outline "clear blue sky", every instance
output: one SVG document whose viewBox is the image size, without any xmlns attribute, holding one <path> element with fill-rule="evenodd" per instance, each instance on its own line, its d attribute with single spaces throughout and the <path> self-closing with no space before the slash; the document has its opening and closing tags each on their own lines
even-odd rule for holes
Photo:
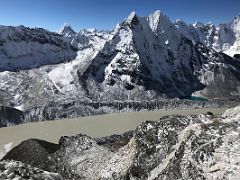
<svg viewBox="0 0 240 180">
<path fill-rule="evenodd" d="M 3 25 L 21 25 L 20 24 L 31 27 L 42 27 L 50 30 L 55 31 L 66 22 L 68 23 L 77 31 L 82 28 L 112 29 L 117 23 L 122 21 L 129 15 L 131 11 L 135 11 L 138 15 L 143 16 L 147 15 L 156 10 L 160 10 L 170 17 L 174 21 L 177 19 L 181 19 L 188 23 L 192 23 L 198 20 L 206 23 L 210 21 L 216 24 L 220 22 L 228 22 L 235 16 L 240 15 L 240 0 L 0 0 L 0 24 Z"/>
</svg>

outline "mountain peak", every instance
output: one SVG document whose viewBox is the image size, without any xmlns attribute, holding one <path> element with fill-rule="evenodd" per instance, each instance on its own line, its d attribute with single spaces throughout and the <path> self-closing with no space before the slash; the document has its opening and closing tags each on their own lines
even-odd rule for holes
<svg viewBox="0 0 240 180">
<path fill-rule="evenodd" d="M 235 15 L 234 20 L 236 20 L 240 21 L 240 15 L 236 16 Z"/>
<path fill-rule="evenodd" d="M 236 24 L 240 24 L 240 15 L 236 16 L 235 16 L 233 20 L 233 23 Z"/>
<path fill-rule="evenodd" d="M 162 14 L 160 10 L 156 10 L 158 11 L 155 11 L 148 16 L 152 16 L 156 18 L 159 18 L 161 14 Z"/>
<path fill-rule="evenodd" d="M 59 29 L 58 33 L 67 37 L 70 37 L 76 34 L 76 33 L 71 27 L 68 23 L 64 23 L 64 25 Z"/>
<path fill-rule="evenodd" d="M 132 11 L 129 16 L 125 19 L 124 24 L 129 24 L 127 25 L 133 24 L 137 24 L 138 22 L 137 16 L 135 11 Z"/>
<path fill-rule="evenodd" d="M 154 12 L 148 16 L 148 18 L 149 24 L 152 30 L 155 31 L 158 29 L 162 31 L 168 27 L 173 23 L 171 22 L 169 17 L 165 15 L 159 10 L 158 10 Z"/>
<path fill-rule="evenodd" d="M 136 16 L 136 12 L 134 11 L 132 11 L 129 15 L 126 20 L 129 21 L 130 21 Z"/>
<path fill-rule="evenodd" d="M 196 28 L 199 28 L 205 25 L 201 22 L 199 21 L 197 21 L 192 25 Z"/>
<path fill-rule="evenodd" d="M 183 20 L 179 19 L 178 19 L 174 22 L 177 23 L 182 23 L 186 24 Z"/>
</svg>

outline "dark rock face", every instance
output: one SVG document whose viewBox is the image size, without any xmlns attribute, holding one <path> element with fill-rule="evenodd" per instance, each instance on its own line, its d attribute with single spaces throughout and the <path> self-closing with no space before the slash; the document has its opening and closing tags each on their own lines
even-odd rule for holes
<svg viewBox="0 0 240 180">
<path fill-rule="evenodd" d="M 240 59 L 240 54 L 235 54 L 233 57 L 237 59 Z"/>
<path fill-rule="evenodd" d="M 24 122 L 24 113 L 21 111 L 17 109 L 10 107 L 8 107 L 0 106 L 0 127 L 3 127 L 11 125 L 15 125 L 20 124 Z"/>
<path fill-rule="evenodd" d="M 127 132 L 121 135 L 113 135 L 106 137 L 98 138 L 94 138 L 94 141 L 96 141 L 98 145 L 107 147 L 110 151 L 115 152 L 120 148 L 128 144 L 128 143 L 133 136 L 134 131 L 131 131 Z"/>
<path fill-rule="evenodd" d="M 196 74 L 202 83 L 206 85 L 206 87 L 202 90 L 200 94 L 210 99 L 223 99 L 221 100 L 227 99 L 231 100 L 236 99 L 237 102 L 239 98 L 239 91 L 237 87 L 239 86 L 240 78 L 239 73 L 240 75 L 240 61 L 234 59 L 222 53 L 218 53 L 214 51 L 207 48 L 200 44 L 196 44 L 195 47 L 202 53 L 200 54 L 204 54 L 203 59 L 203 63 L 208 62 L 210 58 L 210 63 L 206 64 L 203 64 L 204 69 L 199 69 L 196 73 Z M 218 89 L 218 91 L 215 90 Z"/>
<path fill-rule="evenodd" d="M 239 126 L 240 108 L 236 107 L 227 111 L 221 116 L 216 116 L 210 113 L 206 115 L 192 116 L 187 117 L 181 116 L 169 116 L 162 118 L 158 121 L 147 121 L 139 126 L 134 132 L 128 132 L 122 135 L 115 135 L 107 137 L 93 139 L 85 135 L 80 134 L 76 136 L 66 137 L 62 137 L 59 142 L 59 146 L 52 156 L 55 168 L 53 171 L 61 174 L 64 179 L 114 179 L 118 180 L 127 179 L 137 179 L 141 180 L 146 179 L 152 180 L 159 179 L 175 180 L 180 179 L 237 179 L 240 160 L 239 155 L 240 151 L 239 134 Z"/>
<path fill-rule="evenodd" d="M 7 159 L 18 161 L 20 161 L 26 164 L 28 164 L 35 167 L 49 171 L 52 171 L 51 167 L 52 163 L 52 155 L 58 150 L 59 146 L 59 145 L 44 141 L 36 139 L 31 139 L 24 141 L 20 144 L 12 149 L 7 155 L 3 157 L 3 160 L 9 160 Z"/>
</svg>

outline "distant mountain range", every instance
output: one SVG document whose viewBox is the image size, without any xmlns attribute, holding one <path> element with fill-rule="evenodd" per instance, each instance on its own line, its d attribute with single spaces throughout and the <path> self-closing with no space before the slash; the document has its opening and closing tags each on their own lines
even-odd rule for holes
<svg viewBox="0 0 240 180">
<path fill-rule="evenodd" d="M 32 115 L 48 113 L 47 107 L 51 105 L 58 109 L 58 103 L 69 106 L 76 101 L 90 102 L 94 101 L 107 102 L 116 100 L 121 101 L 129 100 L 134 101 L 173 98 L 185 98 L 194 95 L 206 98 L 210 100 L 218 99 L 227 100 L 240 100 L 240 16 L 234 18 L 231 22 L 218 25 L 197 23 L 190 25 L 179 20 L 173 22 L 159 10 L 146 17 L 140 17 L 133 11 L 123 22 L 119 24 L 111 31 L 83 30 L 76 32 L 68 25 L 63 26 L 57 34 L 40 28 L 33 29 L 22 26 L 0 26 L 0 105 L 11 107 L 24 111 L 31 110 Z M 44 110 L 38 108 L 44 106 Z"/>
</svg>

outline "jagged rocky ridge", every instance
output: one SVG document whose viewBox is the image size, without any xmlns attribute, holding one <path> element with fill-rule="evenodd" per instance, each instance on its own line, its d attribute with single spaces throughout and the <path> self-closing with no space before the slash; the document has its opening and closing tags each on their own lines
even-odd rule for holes
<svg viewBox="0 0 240 180">
<path fill-rule="evenodd" d="M 202 43 L 206 46 L 212 48 L 217 51 L 219 52 L 223 52 L 231 56 L 234 56 L 234 54 L 240 54 L 240 16 L 236 16 L 231 22 L 226 23 L 222 23 L 218 25 L 215 25 L 210 22 L 211 23 L 204 24 L 200 22 L 196 22 L 195 24 L 187 24 L 184 22 L 180 20 L 175 21 L 175 26 L 189 39 L 193 40 L 194 41 L 198 41 Z"/>
<path fill-rule="evenodd" d="M 48 112 L 53 112 L 48 116 L 59 118 L 65 117 L 65 115 L 57 114 L 53 111 L 52 102 L 56 102 L 56 108 L 60 113 L 63 105 L 73 104 L 70 109 L 76 109 L 78 102 L 97 102 L 130 101 L 155 100 L 159 101 L 171 98 L 189 97 L 193 94 L 204 97 L 212 101 L 216 99 L 238 101 L 239 97 L 240 77 L 240 62 L 237 56 L 233 57 L 228 56 L 220 50 L 206 44 L 203 39 L 190 37 L 188 28 L 198 32 L 197 26 L 180 27 L 179 23 L 172 23 L 169 18 L 159 11 L 157 11 L 146 17 L 140 17 L 133 13 L 111 31 L 83 30 L 77 32 L 73 31 L 69 25 L 65 25 L 57 34 L 38 28 L 32 29 L 21 26 L 17 27 L 0 26 L 0 55 L 1 59 L 0 66 L 0 105 L 17 109 L 24 113 L 29 112 L 42 119 L 45 110 L 49 106 Z M 234 40 L 238 41 L 239 28 L 238 17 L 234 21 Z M 71 112 L 64 113 L 69 117 L 75 117 L 82 113 L 77 113 L 73 116 Z M 90 112 L 89 107 L 84 107 L 80 112 Z M 206 32 L 204 36 L 210 36 Z"/>
<path fill-rule="evenodd" d="M 143 96 L 150 96 L 152 99 L 165 94 L 169 97 L 181 97 L 190 96 L 193 92 L 204 89 L 204 96 L 209 98 L 224 97 L 230 94 L 239 94 L 237 89 L 239 82 L 240 62 L 231 58 L 224 54 L 218 53 L 212 49 L 208 49 L 202 44 L 198 42 L 192 42 L 180 33 L 176 27 L 171 22 L 168 17 L 158 11 L 147 17 L 138 17 L 134 12 L 121 24 L 115 29 L 115 33 L 112 39 L 106 43 L 104 47 L 97 55 L 84 73 L 81 79 L 87 94 L 91 96 L 98 96 L 103 92 L 103 98 L 108 98 L 109 94 L 114 97 L 121 95 L 122 99 L 130 96 L 139 99 Z M 220 91 L 215 91 L 215 94 L 207 92 L 218 87 Z M 222 84 L 228 84 L 228 92 L 226 95 L 226 88 Z M 231 79 L 225 78 L 230 76 Z"/>
<path fill-rule="evenodd" d="M 44 170 L 59 173 L 63 179 L 150 179 L 167 179 L 171 180 L 184 179 L 238 179 L 239 175 L 239 165 L 240 161 L 239 154 L 239 149 L 240 106 L 228 110 L 221 116 L 216 116 L 212 114 L 186 117 L 182 116 L 170 116 L 164 117 L 157 121 L 147 121 L 138 126 L 135 131 L 129 132 L 122 135 L 115 135 L 103 138 L 92 139 L 86 135 L 80 134 L 76 136 L 61 138 L 58 145 L 54 147 L 60 146 L 53 151 L 47 151 L 53 147 L 52 143 L 45 142 L 43 147 L 41 140 L 27 140 L 9 152 L 3 159 L 4 163 L 10 163 L 14 160 L 21 161 L 27 164 L 33 165 L 34 164 L 38 167 L 44 167 Z M 35 159 L 44 158 L 49 160 L 43 164 Z M 30 143 L 35 146 L 42 147 L 37 149 L 27 148 Z M 28 157 L 35 157 L 32 159 Z"/>
</svg>

